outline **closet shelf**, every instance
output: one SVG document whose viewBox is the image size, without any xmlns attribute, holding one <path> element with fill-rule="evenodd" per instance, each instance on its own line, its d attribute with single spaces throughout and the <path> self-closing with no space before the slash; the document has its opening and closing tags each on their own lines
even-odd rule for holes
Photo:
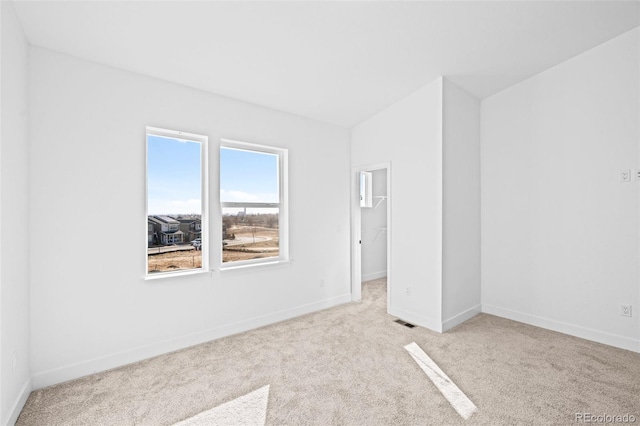
<svg viewBox="0 0 640 426">
<path fill-rule="evenodd" d="M 378 200 L 377 204 L 374 207 L 374 209 L 377 209 L 383 201 L 387 200 L 389 198 L 386 196 L 373 196 L 373 198 Z"/>
<path fill-rule="evenodd" d="M 386 227 L 382 228 L 372 228 L 377 231 L 372 241 L 375 241 L 380 234 L 382 233 L 386 233 L 387 229 Z"/>
</svg>

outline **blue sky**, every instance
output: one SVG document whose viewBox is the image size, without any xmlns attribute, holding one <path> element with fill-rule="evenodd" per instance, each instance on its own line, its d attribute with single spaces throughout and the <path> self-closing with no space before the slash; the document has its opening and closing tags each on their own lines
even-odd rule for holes
<svg viewBox="0 0 640 426">
<path fill-rule="evenodd" d="M 148 214 L 187 214 L 192 213 L 201 214 L 201 145 L 197 142 L 185 142 L 175 139 L 149 135 L 147 136 L 148 149 Z"/>
<path fill-rule="evenodd" d="M 278 185 L 278 156 L 274 154 L 261 153 L 222 147 L 220 151 L 220 201 L 225 202 L 279 202 Z"/>
<path fill-rule="evenodd" d="M 183 141 L 167 137 L 148 135 L 148 215 L 164 214 L 201 214 L 201 143 Z M 220 148 L 220 197 L 222 202 L 278 202 L 278 155 L 227 148 Z"/>
</svg>

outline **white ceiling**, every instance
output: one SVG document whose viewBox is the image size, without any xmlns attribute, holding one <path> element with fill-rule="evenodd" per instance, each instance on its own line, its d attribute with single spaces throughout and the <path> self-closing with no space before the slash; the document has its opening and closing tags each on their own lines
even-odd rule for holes
<svg viewBox="0 0 640 426">
<path fill-rule="evenodd" d="M 486 97 L 640 25 L 640 3 L 636 1 L 535 1 L 462 2 L 458 1 L 400 2 L 311 2 L 127 1 L 16 1 L 15 5 L 27 37 L 32 44 L 128 70 L 350 128 L 443 74 L 478 98 Z"/>
</svg>

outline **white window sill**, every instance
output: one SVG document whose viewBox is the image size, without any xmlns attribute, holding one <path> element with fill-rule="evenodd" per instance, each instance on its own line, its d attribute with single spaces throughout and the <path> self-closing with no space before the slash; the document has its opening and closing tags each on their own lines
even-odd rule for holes
<svg viewBox="0 0 640 426">
<path fill-rule="evenodd" d="M 161 272 L 149 274 L 144 277 L 145 281 L 151 281 L 161 279 L 181 277 L 195 275 L 207 274 L 211 272 L 205 269 L 199 268 L 200 269 L 189 270 L 170 272 Z"/>
<path fill-rule="evenodd" d="M 222 265 L 219 272 L 223 273 L 235 271 L 242 271 L 262 269 L 271 269 L 275 268 L 288 267 L 293 263 L 293 259 L 287 260 L 280 260 L 264 262 L 234 265 Z"/>
<path fill-rule="evenodd" d="M 266 262 L 244 264 L 224 266 L 218 270 L 222 273 L 233 273 L 233 271 L 250 271 L 288 267 L 293 263 L 293 259 L 281 260 Z M 195 275 L 212 274 L 216 270 L 201 269 L 191 270 L 169 272 L 160 272 L 144 276 L 144 281 L 151 281 L 172 278 L 176 278 Z"/>
</svg>

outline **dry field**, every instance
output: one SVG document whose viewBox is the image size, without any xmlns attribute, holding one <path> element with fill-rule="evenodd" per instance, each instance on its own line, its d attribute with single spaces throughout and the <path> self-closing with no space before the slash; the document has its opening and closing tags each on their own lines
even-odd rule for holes
<svg viewBox="0 0 640 426">
<path fill-rule="evenodd" d="M 223 246 L 223 262 L 229 262 L 279 256 L 279 232 L 277 228 L 254 227 L 248 226 L 234 226 L 229 228 L 228 233 L 236 235 L 235 239 L 224 240 L 228 244 Z M 202 264 L 201 251 L 189 250 L 172 252 L 148 255 L 148 273 L 173 271 L 200 268 Z"/>
<path fill-rule="evenodd" d="M 200 268 L 202 264 L 201 251 L 194 250 L 170 252 L 166 253 L 150 255 L 148 257 L 148 272 L 150 273 L 172 271 L 188 269 Z"/>
<path fill-rule="evenodd" d="M 229 228 L 227 233 L 236 235 L 236 240 L 224 240 L 228 243 L 223 247 L 223 262 L 229 262 L 279 256 L 279 230 L 276 228 L 241 226 L 236 225 Z M 256 240 L 254 243 L 254 235 Z"/>
</svg>

